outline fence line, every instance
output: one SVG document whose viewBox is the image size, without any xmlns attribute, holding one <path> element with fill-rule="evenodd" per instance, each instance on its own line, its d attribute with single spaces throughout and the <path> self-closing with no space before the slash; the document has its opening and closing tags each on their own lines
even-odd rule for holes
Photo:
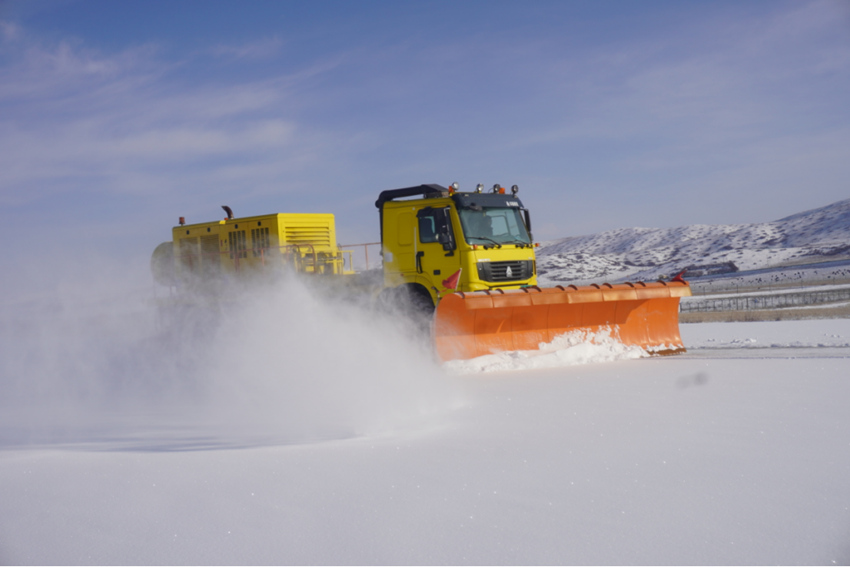
<svg viewBox="0 0 850 567">
<path fill-rule="evenodd" d="M 362 247 L 364 252 L 365 260 L 365 268 L 367 271 L 370 267 L 369 250 L 369 246 L 380 246 L 382 242 L 372 242 L 370 243 L 344 244 L 340 245 L 340 248 L 345 248 Z M 380 248 L 377 252 L 378 259 L 380 257 Z"/>
<path fill-rule="evenodd" d="M 703 280 L 699 278 L 685 278 L 691 285 L 693 295 L 712 295 L 720 293 L 744 293 L 762 291 L 785 290 L 791 292 L 796 289 L 821 285 L 835 285 L 850 284 L 850 270 L 844 268 L 841 273 L 835 272 L 819 274 L 814 269 L 814 274 L 810 273 L 805 275 L 794 273 L 787 275 L 781 280 L 769 281 L 753 281 L 753 275 L 745 273 L 741 276 Z M 744 276 L 751 279 L 745 281 Z"/>
<path fill-rule="evenodd" d="M 781 308 L 799 306 L 818 305 L 843 301 L 850 301 L 850 289 L 816 291 L 753 296 L 722 298 L 709 298 L 697 297 L 683 298 L 680 304 L 680 311 L 687 312 L 737 311 Z"/>
</svg>

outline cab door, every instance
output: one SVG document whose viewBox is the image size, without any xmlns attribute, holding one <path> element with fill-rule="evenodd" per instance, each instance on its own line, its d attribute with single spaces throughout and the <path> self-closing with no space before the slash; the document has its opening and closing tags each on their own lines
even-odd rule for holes
<svg viewBox="0 0 850 567">
<path fill-rule="evenodd" d="M 450 218 L 450 207 L 426 207 L 417 211 L 416 247 L 414 261 L 414 269 L 418 280 L 427 280 L 427 283 L 423 282 L 432 294 L 432 300 L 454 291 L 458 284 L 452 285 L 451 277 L 460 269 L 460 255 L 457 251 L 456 241 Z"/>
</svg>

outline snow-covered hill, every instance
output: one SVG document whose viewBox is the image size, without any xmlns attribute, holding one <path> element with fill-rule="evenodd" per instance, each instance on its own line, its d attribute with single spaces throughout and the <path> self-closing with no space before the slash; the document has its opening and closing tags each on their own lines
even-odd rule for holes
<svg viewBox="0 0 850 567">
<path fill-rule="evenodd" d="M 792 266 L 835 260 L 850 260 L 850 198 L 821 208 L 800 213 L 772 222 L 735 225 L 694 225 L 667 229 L 625 228 L 586 236 L 570 237 L 544 243 L 538 251 L 538 268 L 542 283 L 604 281 L 649 280 L 671 276 L 686 269 L 690 278 L 708 275 L 730 274 L 745 271 Z"/>
</svg>

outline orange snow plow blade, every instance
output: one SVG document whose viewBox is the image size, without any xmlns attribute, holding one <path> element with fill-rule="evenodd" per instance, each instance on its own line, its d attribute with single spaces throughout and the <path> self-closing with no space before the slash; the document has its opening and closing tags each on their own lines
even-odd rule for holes
<svg viewBox="0 0 850 567">
<path fill-rule="evenodd" d="M 611 336 L 628 345 L 637 345 L 659 355 L 685 351 L 679 331 L 678 316 L 679 297 L 691 295 L 689 284 L 683 281 L 668 282 L 611 284 L 546 288 L 531 287 L 508 291 L 498 290 L 455 293 L 444 297 L 437 307 L 433 329 L 437 354 L 443 361 L 471 358 L 506 351 L 539 349 L 541 343 L 548 343 L 560 335 L 575 331 L 594 333 L 610 328 Z"/>
</svg>

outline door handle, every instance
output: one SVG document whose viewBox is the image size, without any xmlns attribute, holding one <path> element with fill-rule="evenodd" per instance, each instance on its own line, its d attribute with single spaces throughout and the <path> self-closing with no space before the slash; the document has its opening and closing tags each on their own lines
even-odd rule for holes
<svg viewBox="0 0 850 567">
<path fill-rule="evenodd" d="M 422 265 L 421 260 L 424 255 L 424 251 L 418 251 L 416 254 L 416 267 L 417 273 L 423 273 Z"/>
</svg>

